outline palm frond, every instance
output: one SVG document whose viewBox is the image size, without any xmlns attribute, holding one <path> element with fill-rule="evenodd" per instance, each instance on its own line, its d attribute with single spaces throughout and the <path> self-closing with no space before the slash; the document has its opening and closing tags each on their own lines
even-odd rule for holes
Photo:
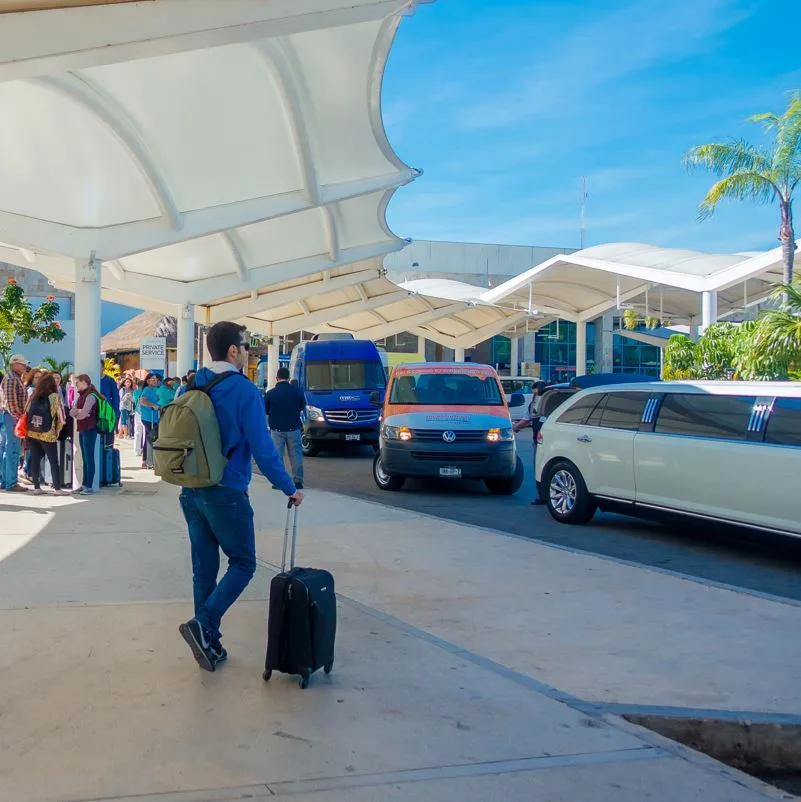
<svg viewBox="0 0 801 802">
<path fill-rule="evenodd" d="M 727 176 L 741 172 L 769 173 L 773 167 L 772 157 L 744 140 L 733 140 L 727 143 L 712 143 L 694 147 L 687 151 L 684 158 L 685 165 L 688 169 L 697 168 L 703 168 L 719 176 Z"/>
<path fill-rule="evenodd" d="M 801 317 L 801 279 L 790 284 L 778 286 L 771 294 L 772 299 L 781 303 L 786 311 Z M 772 313 L 769 309 L 766 315 Z"/>
<path fill-rule="evenodd" d="M 748 118 L 748 122 L 762 123 L 766 132 L 771 132 L 775 129 L 778 129 L 782 123 L 782 117 L 772 112 L 755 114 Z"/>
<path fill-rule="evenodd" d="M 774 169 L 784 175 L 786 182 L 790 188 L 801 179 L 801 93 L 796 92 L 791 96 L 780 126 L 777 130 L 773 164 Z"/>
<path fill-rule="evenodd" d="M 698 217 L 702 220 L 712 216 L 718 203 L 723 199 L 750 200 L 763 204 L 771 202 L 779 197 L 779 189 L 770 177 L 757 172 L 747 171 L 742 171 L 722 179 L 714 184 L 709 190 L 699 206 Z"/>
</svg>

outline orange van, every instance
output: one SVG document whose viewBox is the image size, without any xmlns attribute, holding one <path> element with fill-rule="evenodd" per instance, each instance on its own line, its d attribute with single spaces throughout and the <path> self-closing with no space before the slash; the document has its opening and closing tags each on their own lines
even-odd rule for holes
<svg viewBox="0 0 801 802">
<path fill-rule="evenodd" d="M 518 456 L 508 404 L 496 372 L 491 366 L 469 363 L 423 363 L 398 365 L 392 372 L 382 408 L 379 448 L 373 463 L 374 478 L 379 488 L 390 491 L 399 490 L 407 477 L 483 480 L 491 492 L 501 495 L 513 494 L 521 487 L 524 473 L 522 462 Z M 523 401 L 512 396 L 510 403 L 514 405 Z"/>
</svg>

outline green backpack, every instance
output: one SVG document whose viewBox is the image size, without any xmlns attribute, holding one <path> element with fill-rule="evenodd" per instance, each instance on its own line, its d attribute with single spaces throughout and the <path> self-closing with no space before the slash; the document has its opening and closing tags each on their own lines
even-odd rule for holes
<svg viewBox="0 0 801 802">
<path fill-rule="evenodd" d="M 94 394 L 98 408 L 97 428 L 100 433 L 107 434 L 115 431 L 117 423 L 117 418 L 113 408 L 109 402 L 98 394 Z"/>
<path fill-rule="evenodd" d="M 223 453 L 218 419 L 209 393 L 213 387 L 231 376 L 240 375 L 233 371 L 227 371 L 214 378 L 202 387 L 189 386 L 186 392 L 162 409 L 157 439 L 153 447 L 155 474 L 169 484 L 195 489 L 216 486 L 221 482 L 228 459 Z"/>
</svg>

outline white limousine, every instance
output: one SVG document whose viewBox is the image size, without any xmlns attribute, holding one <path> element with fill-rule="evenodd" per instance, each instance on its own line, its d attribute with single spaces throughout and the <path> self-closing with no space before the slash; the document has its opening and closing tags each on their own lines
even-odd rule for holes
<svg viewBox="0 0 801 802">
<path fill-rule="evenodd" d="M 801 383 L 763 382 L 657 382 L 596 387 L 579 393 L 557 410 L 544 424 L 538 436 L 536 480 L 552 516 L 562 523 L 581 524 L 589 521 L 598 507 L 636 515 L 675 514 L 784 534 L 801 535 L 801 504 L 798 497 L 801 472 Z"/>
</svg>

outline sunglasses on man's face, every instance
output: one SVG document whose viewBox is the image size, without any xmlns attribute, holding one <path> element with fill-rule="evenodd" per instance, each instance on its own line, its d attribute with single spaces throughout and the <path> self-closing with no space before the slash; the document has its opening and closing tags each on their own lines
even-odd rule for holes
<svg viewBox="0 0 801 802">
<path fill-rule="evenodd" d="M 245 351 L 249 352 L 250 348 L 250 343 L 248 342 L 244 342 L 246 343 L 240 343 L 240 347 L 244 348 Z"/>
</svg>

